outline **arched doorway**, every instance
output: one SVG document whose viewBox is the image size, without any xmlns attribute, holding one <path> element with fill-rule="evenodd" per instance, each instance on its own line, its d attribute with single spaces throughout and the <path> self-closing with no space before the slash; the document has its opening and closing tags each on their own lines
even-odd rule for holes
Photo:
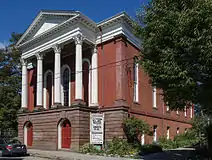
<svg viewBox="0 0 212 160">
<path fill-rule="evenodd" d="M 58 149 L 70 149 L 71 145 L 71 125 L 69 120 L 65 119 L 64 119 L 62 120 L 61 120 L 58 126 Z"/>
<path fill-rule="evenodd" d="M 33 126 L 31 122 L 27 122 L 24 126 L 24 144 L 27 146 L 32 146 L 33 140 Z"/>
</svg>

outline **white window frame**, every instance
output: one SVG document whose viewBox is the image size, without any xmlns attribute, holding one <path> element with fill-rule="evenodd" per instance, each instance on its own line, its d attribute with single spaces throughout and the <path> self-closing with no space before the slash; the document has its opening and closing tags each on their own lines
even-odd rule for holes
<svg viewBox="0 0 212 160">
<path fill-rule="evenodd" d="M 184 112 L 184 116 L 187 117 L 187 107 L 185 105 Z"/>
<path fill-rule="evenodd" d="M 179 128 L 178 126 L 176 133 L 178 136 L 179 132 Z"/>
<path fill-rule="evenodd" d="M 133 94 L 134 93 L 133 101 L 135 102 L 139 102 L 139 64 L 136 62 L 134 62 L 134 68 L 133 66 L 134 72 L 133 70 L 134 77 L 133 80 L 134 90 Z"/>
<path fill-rule="evenodd" d="M 69 66 L 70 65 L 64 64 L 61 68 L 61 104 L 64 105 L 64 99 L 63 84 L 63 74 L 66 68 L 67 69 L 69 70 L 69 89 L 68 93 L 70 93 L 68 95 L 69 99 L 68 106 L 71 106 L 71 70 Z"/>
<path fill-rule="evenodd" d="M 169 111 L 170 109 L 167 101 L 166 106 L 166 111 Z"/>
<path fill-rule="evenodd" d="M 156 142 L 157 140 L 157 125 L 154 125 L 153 128 L 153 141 Z"/>
<path fill-rule="evenodd" d="M 145 143 L 145 136 L 144 132 L 141 136 L 141 145 L 144 145 Z"/>
<path fill-rule="evenodd" d="M 191 106 L 190 109 L 190 118 L 193 118 L 193 106 Z"/>
<path fill-rule="evenodd" d="M 167 139 L 170 139 L 170 127 L 168 125 L 167 130 Z"/>
<path fill-rule="evenodd" d="M 156 86 L 153 86 L 153 91 L 152 89 L 153 95 L 153 108 L 157 108 L 157 91 Z"/>
</svg>

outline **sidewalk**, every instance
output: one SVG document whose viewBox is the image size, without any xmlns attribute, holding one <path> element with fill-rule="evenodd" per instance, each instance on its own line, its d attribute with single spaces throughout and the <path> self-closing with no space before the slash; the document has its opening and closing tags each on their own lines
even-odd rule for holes
<svg viewBox="0 0 212 160">
<path fill-rule="evenodd" d="M 31 155 L 29 156 L 43 158 L 54 160 L 132 160 L 134 159 L 126 158 L 120 158 L 108 157 L 92 155 L 78 153 L 74 152 L 64 151 L 48 151 L 32 149 L 29 149 L 28 152 Z"/>
</svg>

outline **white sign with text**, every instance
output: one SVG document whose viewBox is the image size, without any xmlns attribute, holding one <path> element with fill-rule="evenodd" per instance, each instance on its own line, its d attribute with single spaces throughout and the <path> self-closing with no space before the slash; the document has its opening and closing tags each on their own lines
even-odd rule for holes
<svg viewBox="0 0 212 160">
<path fill-rule="evenodd" d="M 103 144 L 104 138 L 104 114 L 102 113 L 91 113 L 90 116 L 90 144 Z"/>
</svg>

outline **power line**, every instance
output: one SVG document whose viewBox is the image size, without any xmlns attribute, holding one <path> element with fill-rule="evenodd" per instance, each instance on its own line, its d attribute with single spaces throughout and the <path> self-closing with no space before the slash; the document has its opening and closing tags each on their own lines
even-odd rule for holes
<svg viewBox="0 0 212 160">
<path fill-rule="evenodd" d="M 117 65 L 117 63 L 119 63 L 130 60 L 134 59 L 134 57 L 129 57 L 131 58 L 127 58 L 120 61 L 117 61 L 109 63 L 99 66 L 95 68 L 91 68 L 89 69 L 76 72 L 72 71 L 70 72 L 71 76 L 74 75 L 85 72 L 86 71 L 92 71 L 93 70 L 102 68 L 107 67 L 109 66 L 114 67 L 122 65 L 122 64 Z M 34 74 L 36 76 L 43 75 L 45 74 Z M 36 82 L 36 83 L 40 83 L 45 81 L 43 80 L 41 81 Z M 62 78 L 60 77 L 56 77 L 58 78 L 53 78 L 54 80 L 57 79 Z M 128 65 L 133 64 L 134 64 L 134 62 L 132 63 L 128 63 Z M 60 75 L 62 74 L 57 74 L 55 75 L 54 73 L 54 76 Z M 28 84 L 25 84 L 21 86 L 27 85 L 28 87 L 29 85 Z M 27 75 L 25 74 L 21 75 L 23 76 Z M 115 64 L 114 66 L 110 66 L 114 64 Z"/>
</svg>

